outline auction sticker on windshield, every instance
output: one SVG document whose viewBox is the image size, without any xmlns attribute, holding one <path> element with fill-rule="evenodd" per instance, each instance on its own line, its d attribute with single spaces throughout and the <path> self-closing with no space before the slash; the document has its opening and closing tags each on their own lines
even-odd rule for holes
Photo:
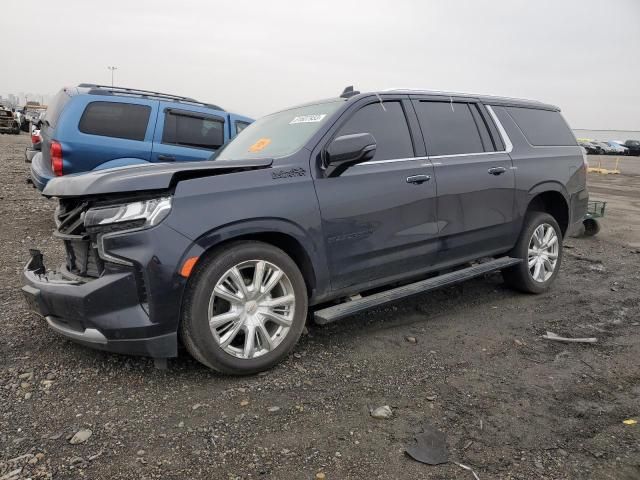
<svg viewBox="0 0 640 480">
<path fill-rule="evenodd" d="M 261 139 L 257 140 L 254 144 L 249 147 L 248 151 L 251 152 L 258 152 L 262 150 L 268 146 L 271 142 L 271 139 L 267 138 L 259 138 Z"/>
<path fill-rule="evenodd" d="M 297 116 L 288 124 L 307 123 L 312 123 L 321 122 L 326 116 L 326 114 L 316 114 L 314 115 L 309 115 Z"/>
</svg>

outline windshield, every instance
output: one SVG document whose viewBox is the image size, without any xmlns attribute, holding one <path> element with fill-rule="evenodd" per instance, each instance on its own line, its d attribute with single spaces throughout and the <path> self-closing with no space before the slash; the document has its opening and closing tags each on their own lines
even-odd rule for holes
<svg viewBox="0 0 640 480">
<path fill-rule="evenodd" d="M 345 101 L 335 101 L 305 106 L 275 113 L 261 118 L 247 127 L 222 149 L 217 152 L 212 158 L 216 160 L 250 159 L 261 158 L 275 158 L 289 155 L 299 150 Z"/>
</svg>

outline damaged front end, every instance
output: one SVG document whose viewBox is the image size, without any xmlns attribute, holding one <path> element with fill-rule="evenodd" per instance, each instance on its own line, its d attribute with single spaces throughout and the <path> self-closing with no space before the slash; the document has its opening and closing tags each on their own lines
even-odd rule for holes
<svg viewBox="0 0 640 480">
<path fill-rule="evenodd" d="M 175 274 L 180 259 L 175 252 L 183 252 L 189 247 L 190 241 L 161 222 L 171 211 L 171 196 L 166 192 L 160 194 L 149 192 L 139 194 L 82 198 L 61 198 L 55 215 L 56 227 L 54 235 L 63 242 L 66 255 L 64 264 L 54 270 L 46 270 L 42 253 L 37 250 L 30 250 L 31 258 L 25 268 L 23 293 L 30 308 L 45 318 L 51 328 L 66 337 L 92 347 L 123 353 L 144 355 L 160 358 L 177 356 L 177 328 L 180 301 L 185 281 Z"/>
<path fill-rule="evenodd" d="M 177 356 L 177 335 L 182 299 L 187 279 L 179 274 L 179 268 L 189 252 L 195 255 L 202 253 L 202 248 L 170 226 L 176 183 L 188 180 L 252 170 L 269 168 L 272 159 L 196 162 L 177 165 L 167 164 L 137 165 L 54 178 L 48 182 L 43 192 L 44 196 L 58 198 L 59 204 L 55 214 L 56 230 L 53 234 L 65 244 L 65 263 L 55 270 L 47 270 L 41 253 L 34 250 L 24 270 L 24 295 L 31 308 L 45 318 L 50 327 L 66 337 L 89 346 L 116 352 L 164 358 Z"/>
</svg>

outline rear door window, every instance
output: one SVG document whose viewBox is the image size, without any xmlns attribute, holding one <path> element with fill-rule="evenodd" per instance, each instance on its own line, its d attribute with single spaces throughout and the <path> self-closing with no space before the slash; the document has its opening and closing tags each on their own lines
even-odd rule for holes
<svg viewBox="0 0 640 480">
<path fill-rule="evenodd" d="M 362 133 L 370 133 L 375 137 L 377 147 L 374 160 L 400 159 L 415 157 L 410 132 L 402 105 L 399 101 L 386 101 L 382 103 L 378 102 L 367 105 L 359 109 L 339 130 L 337 136 Z"/>
<path fill-rule="evenodd" d="M 83 133 L 95 135 L 141 141 L 144 140 L 151 110 L 150 106 L 124 103 L 98 101 L 89 103 L 86 108 L 81 118 L 79 125 L 79 130 Z"/>
<path fill-rule="evenodd" d="M 506 107 L 507 111 L 521 130 L 531 145 L 538 146 L 574 146 L 577 144 L 574 135 L 560 113 L 556 111 L 519 107 Z"/>
<path fill-rule="evenodd" d="M 478 124 L 481 119 L 476 110 L 476 119 L 470 108 L 478 108 L 473 104 L 458 102 L 420 101 L 415 103 L 416 111 L 424 137 L 427 142 L 427 151 L 430 156 L 436 156 L 481 153 L 494 150 L 485 123 Z M 482 128 L 483 134 L 481 137 L 479 127 Z"/>
<path fill-rule="evenodd" d="M 166 113 L 163 134 L 162 143 L 213 150 L 217 149 L 224 144 L 224 123 L 221 119 L 205 116 L 199 116 L 194 114 L 180 113 L 170 111 Z"/>
</svg>

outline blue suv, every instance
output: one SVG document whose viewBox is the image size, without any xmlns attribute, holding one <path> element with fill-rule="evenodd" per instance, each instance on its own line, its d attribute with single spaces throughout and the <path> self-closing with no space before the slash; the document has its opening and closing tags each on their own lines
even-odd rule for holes
<svg viewBox="0 0 640 480">
<path fill-rule="evenodd" d="M 31 168 L 31 178 L 36 188 L 43 190 L 50 178 L 69 174 L 139 164 L 162 162 L 207 160 L 219 148 L 252 122 L 250 118 L 227 112 L 218 106 L 200 102 L 190 98 L 143 90 L 87 84 L 81 84 L 76 87 L 64 88 L 56 95 L 45 116 L 41 130 L 42 142 L 42 152 L 34 157 Z"/>
</svg>

